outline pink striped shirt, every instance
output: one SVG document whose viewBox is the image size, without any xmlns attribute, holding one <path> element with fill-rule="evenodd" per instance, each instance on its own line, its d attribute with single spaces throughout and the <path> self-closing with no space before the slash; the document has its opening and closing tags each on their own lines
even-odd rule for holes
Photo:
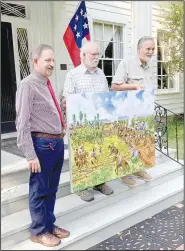
<svg viewBox="0 0 185 251">
<path fill-rule="evenodd" d="M 31 132 L 39 132 L 55 134 L 62 134 L 62 127 L 58 111 L 53 100 L 49 90 L 47 84 L 48 79 L 39 73 L 35 71 L 31 74 L 21 81 L 21 82 L 18 86 L 16 94 L 16 117 L 17 139 L 17 146 L 21 149 L 28 161 L 37 157 L 34 149 L 32 140 L 31 136 Z"/>
</svg>

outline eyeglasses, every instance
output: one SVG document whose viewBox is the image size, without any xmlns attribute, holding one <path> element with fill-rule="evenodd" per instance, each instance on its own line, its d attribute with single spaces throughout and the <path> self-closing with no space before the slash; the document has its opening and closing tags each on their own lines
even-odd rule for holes
<svg viewBox="0 0 185 251">
<path fill-rule="evenodd" d="M 96 57 L 100 57 L 102 55 L 99 53 L 94 53 L 86 52 L 89 53 L 91 56 Z"/>
</svg>

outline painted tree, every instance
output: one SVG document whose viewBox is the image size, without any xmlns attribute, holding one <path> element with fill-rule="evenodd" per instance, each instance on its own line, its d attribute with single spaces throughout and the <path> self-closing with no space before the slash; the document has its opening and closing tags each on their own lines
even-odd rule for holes
<svg viewBox="0 0 185 251">
<path fill-rule="evenodd" d="M 179 1 L 177 2 L 171 2 L 168 7 L 169 11 L 163 9 L 164 13 L 163 15 L 164 21 L 159 22 L 162 26 L 162 27 L 165 32 L 162 32 L 162 39 L 167 47 L 170 59 L 169 63 L 168 64 L 169 70 L 171 74 L 179 73 L 184 71 L 184 54 L 183 50 L 184 46 L 184 26 L 183 28 L 184 12 L 183 1 Z"/>
<path fill-rule="evenodd" d="M 87 115 L 88 114 L 84 113 L 84 121 L 86 125 L 87 123 Z"/>
<path fill-rule="evenodd" d="M 97 119 L 97 124 L 99 127 L 99 121 L 100 123 L 99 119 L 100 117 L 98 112 L 96 117 Z"/>
<path fill-rule="evenodd" d="M 72 117 L 73 121 L 74 126 L 76 122 L 76 117 L 74 113 Z"/>
<path fill-rule="evenodd" d="M 80 110 L 79 115 L 80 124 L 82 124 L 83 116 L 82 110 L 81 112 Z"/>
</svg>

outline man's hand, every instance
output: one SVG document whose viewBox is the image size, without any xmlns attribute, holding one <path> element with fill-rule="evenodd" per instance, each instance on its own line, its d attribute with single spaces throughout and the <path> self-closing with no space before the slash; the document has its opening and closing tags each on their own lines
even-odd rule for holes
<svg viewBox="0 0 185 251">
<path fill-rule="evenodd" d="M 139 90 L 144 89 L 144 85 L 142 84 L 135 84 L 135 88 L 137 88 L 134 90 Z"/>
<path fill-rule="evenodd" d="M 36 158 L 28 161 L 29 165 L 29 169 L 34 173 L 40 173 L 41 171 L 40 163 L 38 159 L 39 158 Z"/>
<path fill-rule="evenodd" d="M 62 135 L 63 133 L 63 138 L 66 134 L 66 131 L 63 127 Z"/>
</svg>

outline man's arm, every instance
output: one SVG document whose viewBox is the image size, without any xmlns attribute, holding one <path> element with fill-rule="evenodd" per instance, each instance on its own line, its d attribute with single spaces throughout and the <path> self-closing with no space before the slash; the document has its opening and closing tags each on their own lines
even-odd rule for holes
<svg viewBox="0 0 185 251">
<path fill-rule="evenodd" d="M 31 136 L 30 125 L 30 116 L 32 111 L 33 101 L 33 91 L 29 85 L 28 83 L 22 82 L 18 87 L 16 95 L 16 119 L 17 139 L 17 144 L 25 156 L 28 161 L 29 165 L 29 167 L 32 171 L 33 172 L 40 172 L 40 165 L 35 151 L 34 148 Z"/>
<path fill-rule="evenodd" d="M 122 91 L 135 90 L 139 90 L 145 87 L 143 86 L 145 85 L 139 84 L 135 84 L 129 83 L 131 84 L 121 83 L 122 84 L 118 83 L 120 84 L 116 83 L 112 83 L 111 88 L 111 90 L 118 91 Z"/>
<path fill-rule="evenodd" d="M 127 83 L 128 79 L 128 75 L 127 64 L 123 59 L 118 66 L 117 71 L 116 69 L 115 77 L 114 75 L 111 87 L 111 90 L 116 91 L 122 91 L 135 90 L 139 90 L 145 87 L 141 84 Z"/>
</svg>

